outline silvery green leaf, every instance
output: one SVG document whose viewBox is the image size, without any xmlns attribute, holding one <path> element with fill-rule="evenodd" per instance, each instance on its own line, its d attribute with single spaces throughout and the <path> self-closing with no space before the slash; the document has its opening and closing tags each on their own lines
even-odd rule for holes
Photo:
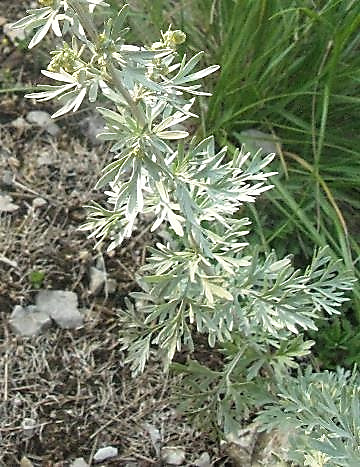
<svg viewBox="0 0 360 467">
<path fill-rule="evenodd" d="M 122 172 L 128 163 L 130 159 L 130 154 L 125 154 L 117 160 L 106 166 L 103 170 L 104 173 L 95 186 L 95 189 L 99 189 L 106 185 L 111 181 L 113 181 L 116 175 Z"/>
<path fill-rule="evenodd" d="M 184 231 L 182 226 L 182 222 L 184 222 L 184 218 L 182 216 L 176 215 L 171 209 L 167 209 L 167 217 L 169 221 L 170 225 L 176 234 L 181 237 L 184 235 Z"/>
<path fill-rule="evenodd" d="M 219 69 L 220 67 L 217 65 L 213 65 L 195 73 L 185 76 L 182 78 L 177 78 L 175 82 L 176 85 L 183 84 L 189 82 L 198 80 L 203 78 L 208 75 L 213 73 Z"/>
<path fill-rule="evenodd" d="M 24 96 L 27 98 L 33 98 L 39 100 L 40 102 L 50 100 L 62 94 L 63 94 L 72 88 L 76 86 L 76 83 L 71 83 L 69 84 L 57 86 L 38 86 L 40 90 L 41 89 L 46 89 L 46 91 L 38 92 L 27 94 Z"/>
<path fill-rule="evenodd" d="M 180 65 L 180 69 L 176 75 L 172 80 L 175 84 L 177 81 L 177 79 L 181 79 L 191 72 L 199 62 L 204 52 L 200 52 L 195 55 L 187 62 L 186 61 L 186 54 L 184 54 L 182 61 Z"/>
<path fill-rule="evenodd" d="M 106 97 L 117 104 L 126 105 L 126 101 L 121 94 L 111 89 L 104 81 L 100 79 L 99 81 L 99 85 L 104 96 Z"/>
<path fill-rule="evenodd" d="M 182 122 L 187 119 L 188 119 L 188 115 L 178 112 L 166 118 L 161 122 L 153 128 L 154 133 L 158 133 L 170 127 L 178 124 Z"/>
<path fill-rule="evenodd" d="M 111 121 L 119 124 L 122 125 L 125 123 L 125 119 L 123 115 L 117 112 L 104 108 L 98 107 L 97 109 L 104 118 Z"/>
<path fill-rule="evenodd" d="M 39 16 L 35 14 L 31 14 L 27 16 L 23 18 L 22 18 L 16 22 L 11 25 L 11 28 L 14 29 L 20 29 L 29 28 L 29 27 Z M 52 10 L 50 8 L 46 8 L 46 14 Z"/>
<path fill-rule="evenodd" d="M 54 33 L 57 37 L 61 37 L 62 35 L 61 28 L 60 30 L 59 20 L 61 19 L 65 19 L 65 16 L 63 15 L 56 15 L 53 20 L 51 27 Z"/>
<path fill-rule="evenodd" d="M 87 92 L 87 88 L 86 87 L 82 87 L 79 92 L 73 103 L 73 112 L 76 112 L 82 103 L 85 97 Z"/>
<path fill-rule="evenodd" d="M 45 76 L 49 77 L 52 79 L 69 83 L 76 83 L 77 81 L 75 77 L 63 70 L 61 72 L 57 73 L 46 70 L 41 70 L 41 73 Z"/>
<path fill-rule="evenodd" d="M 68 93 L 62 96 L 61 100 L 65 101 L 65 104 L 56 112 L 52 115 L 52 118 L 56 118 L 65 114 L 71 111 L 75 111 L 74 112 L 78 109 L 82 102 L 86 94 L 86 88 L 82 88 L 80 91 L 76 90 L 77 91 L 71 91 Z"/>
<path fill-rule="evenodd" d="M 197 90 L 202 87 L 200 86 L 202 85 L 185 86 L 181 86 L 178 85 L 174 86 L 175 89 L 189 93 L 194 95 L 201 96 L 211 96 L 212 94 L 208 92 L 200 91 Z"/>
<path fill-rule="evenodd" d="M 95 79 L 95 80 L 92 81 L 89 87 L 89 101 L 91 102 L 95 102 L 97 99 L 99 85 L 99 81 Z"/>
<path fill-rule="evenodd" d="M 157 133 L 157 137 L 158 136 L 162 139 L 171 140 L 176 139 L 180 139 L 185 138 L 190 134 L 186 131 L 176 130 L 171 130 L 169 131 L 164 131 Z"/>
<path fill-rule="evenodd" d="M 233 300 L 233 298 L 232 294 L 222 287 L 213 283 L 208 283 L 211 290 L 212 294 L 224 299 L 229 300 Z"/>
<path fill-rule="evenodd" d="M 100 6 L 109 7 L 110 5 L 102 0 L 85 0 L 85 3 L 87 3 L 91 5 Z"/>
<path fill-rule="evenodd" d="M 35 34 L 31 40 L 28 47 L 30 49 L 34 47 L 36 45 L 43 39 L 49 30 L 57 13 L 58 12 L 54 12 L 47 20 L 45 24 L 43 26 L 39 27 Z"/>
</svg>

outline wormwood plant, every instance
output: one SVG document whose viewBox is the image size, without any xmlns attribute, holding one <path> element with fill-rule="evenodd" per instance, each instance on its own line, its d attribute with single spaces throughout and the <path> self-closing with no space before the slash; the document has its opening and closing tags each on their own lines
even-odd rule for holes
<svg viewBox="0 0 360 467">
<path fill-rule="evenodd" d="M 226 434 L 236 434 L 243 420 L 258 407 L 267 403 L 276 406 L 276 426 L 281 426 L 288 410 L 282 399 L 274 397 L 283 383 L 294 390 L 302 380 L 289 376 L 309 353 L 313 342 L 306 339 L 304 331 L 317 329 L 316 321 L 338 313 L 353 280 L 340 263 L 332 261 L 326 248 L 319 250 L 304 273 L 293 269 L 290 256 L 280 260 L 274 253 L 264 256 L 248 246 L 246 239 L 250 222 L 241 216 L 241 205 L 251 203 L 270 187 L 267 179 L 273 175 L 267 168 L 275 155 L 262 156 L 237 150 L 234 157 L 227 158 L 227 148 L 217 148 L 213 136 L 200 141 L 189 139 L 188 118 L 197 116 L 191 111 L 196 95 L 206 95 L 198 81 L 217 70 L 217 66 L 196 70 L 202 54 L 180 58 L 176 47 L 185 41 L 185 33 L 168 29 L 155 44 L 147 46 L 125 44 L 125 5 L 114 18 L 107 11 L 105 23 L 98 29 L 97 7 L 109 8 L 103 0 L 39 0 L 39 6 L 13 26 L 35 32 L 29 44 L 30 49 L 38 44 L 51 28 L 62 40 L 62 45 L 51 53 L 52 59 L 43 74 L 58 83 L 39 87 L 39 91 L 26 96 L 41 101 L 57 99 L 61 105 L 54 117 L 77 111 L 84 100 L 101 103 L 99 110 L 106 124 L 100 137 L 111 144 L 113 159 L 103 170 L 96 188 L 107 188 L 104 206 L 95 203 L 89 207 L 89 220 L 83 227 L 99 244 L 110 238 L 109 250 L 115 248 L 128 238 L 141 222 L 150 222 L 152 231 L 160 231 L 167 240 L 149 249 L 148 259 L 137 280 L 143 291 L 133 293 L 120 317 L 123 323 L 121 340 L 134 376 L 142 372 L 151 354 L 157 352 L 168 369 L 177 351 L 197 354 L 201 334 L 207 337 L 208 355 L 215 353 L 215 366 L 189 359 L 186 364 L 173 364 L 183 374 L 181 395 L 183 408 L 196 419 L 218 427 Z M 336 421 L 327 426 L 331 434 L 316 444 L 310 443 L 311 449 L 323 455 L 334 437 L 342 443 L 346 428 L 339 434 Z M 306 434 L 312 420 L 305 419 L 298 422 Z M 319 397 L 320 383 L 313 386 L 309 397 Z M 294 414 L 302 401 L 292 398 Z M 357 410 L 355 406 L 354 422 L 359 429 Z"/>
</svg>

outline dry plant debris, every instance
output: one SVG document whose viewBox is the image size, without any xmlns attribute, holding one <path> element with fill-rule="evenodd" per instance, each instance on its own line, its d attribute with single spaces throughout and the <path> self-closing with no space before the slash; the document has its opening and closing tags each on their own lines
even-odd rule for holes
<svg viewBox="0 0 360 467">
<path fill-rule="evenodd" d="M 139 228 L 138 234 L 119 251 L 103 257 L 77 228 L 85 218 L 83 206 L 95 194 L 90 192 L 107 154 L 104 148 L 93 148 L 62 132 L 56 140 L 40 130 L 25 126 L 16 127 L 10 122 L 0 127 L 0 188 L 6 196 L 11 196 L 19 207 L 14 213 L 0 213 L 0 309 L 2 324 L 0 334 L 0 466 L 47 467 L 74 466 L 81 457 L 88 466 L 94 464 L 96 454 L 101 448 L 112 447 L 118 450 L 118 455 L 95 465 L 134 466 L 167 465 L 162 457 L 165 448 L 180 448 L 184 454 L 183 465 L 195 465 L 205 452 L 212 460 L 221 459 L 217 446 L 203 433 L 186 424 L 168 399 L 168 389 L 173 380 L 164 380 L 160 362 L 154 362 L 140 379 L 133 380 L 124 365 L 124 356 L 118 345 L 119 320 L 116 315 L 124 296 L 136 286 L 134 278 L 136 270 L 144 260 L 146 245 L 152 241 L 147 228 Z M 79 298 L 79 308 L 84 316 L 84 325 L 79 329 L 64 330 L 54 327 L 35 337 L 17 337 L 10 328 L 9 319 L 15 306 L 26 307 L 35 303 L 40 288 L 73 291 Z M 90 285 L 92 267 L 101 270 L 106 278 L 104 288 L 96 291 Z M 38 276 L 41 283 L 35 283 Z"/>
</svg>

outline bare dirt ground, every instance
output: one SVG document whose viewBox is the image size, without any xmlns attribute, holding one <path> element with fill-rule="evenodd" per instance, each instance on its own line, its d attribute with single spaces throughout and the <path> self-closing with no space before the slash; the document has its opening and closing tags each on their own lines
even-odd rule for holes
<svg viewBox="0 0 360 467">
<path fill-rule="evenodd" d="M 185 423 L 169 400 L 169 391 L 172 381 L 165 378 L 159 363 L 153 361 L 142 378 L 133 380 L 124 364 L 124 355 L 118 344 L 119 321 L 116 316 L 125 295 L 136 287 L 134 273 L 145 259 L 145 247 L 152 241 L 146 233 L 109 256 L 101 253 L 78 227 L 85 219 L 84 205 L 97 196 L 91 189 L 107 156 L 106 148 L 92 148 L 84 140 L 80 141 L 72 135 L 76 131 L 63 127 L 56 139 L 37 127 L 14 127 L 14 121 L 29 111 L 17 96 L 8 95 L 1 101 L 6 106 L 0 131 L 0 192 L 9 196 L 17 207 L 13 213 L 0 213 L 0 308 L 2 324 L 0 334 L 1 367 L 0 372 L 0 445 L 0 465 L 17 466 L 24 455 L 36 466 L 65 466 L 78 457 L 83 457 L 90 463 L 98 447 L 111 445 L 118 448 L 119 456 L 110 460 L 107 465 L 161 465 L 161 448 L 165 446 L 181 446 L 186 452 L 186 465 L 192 465 L 202 452 L 209 452 L 214 462 L 221 457 L 217 448 L 204 433 L 199 433 Z M 85 326 L 76 330 L 62 330 L 54 327 L 37 337 L 24 338 L 15 336 L 7 323 L 14 305 L 32 305 L 39 288 L 74 291 L 78 295 L 80 308 L 85 317 Z M 113 281 L 116 289 L 106 297 L 105 289 L 93 296 L 89 290 L 89 271 L 99 258 L 104 262 L 108 279 Z M 34 429 L 25 429 L 29 418 L 35 422 Z M 154 433 L 160 438 L 154 441 Z"/>
</svg>

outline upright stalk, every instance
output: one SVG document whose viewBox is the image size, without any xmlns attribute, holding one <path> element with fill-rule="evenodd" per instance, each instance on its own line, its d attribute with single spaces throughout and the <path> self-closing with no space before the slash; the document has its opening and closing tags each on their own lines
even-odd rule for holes
<svg viewBox="0 0 360 467">
<path fill-rule="evenodd" d="M 108 64 L 107 69 L 111 77 L 112 82 L 123 97 L 128 105 L 133 116 L 142 128 L 147 124 L 139 106 L 135 102 L 128 90 L 123 85 L 121 80 L 118 76 L 117 71 L 112 62 Z M 92 15 L 88 14 L 83 5 L 78 0 L 71 0 L 69 3 L 78 16 L 81 24 L 93 44 L 98 44 L 98 33 Z"/>
</svg>

